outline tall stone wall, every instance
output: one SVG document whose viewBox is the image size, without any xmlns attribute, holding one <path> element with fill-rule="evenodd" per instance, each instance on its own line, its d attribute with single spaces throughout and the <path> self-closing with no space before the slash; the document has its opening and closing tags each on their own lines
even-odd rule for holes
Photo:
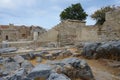
<svg viewBox="0 0 120 80">
<path fill-rule="evenodd" d="M 101 39 L 103 39 L 105 41 L 116 40 L 120 40 L 120 8 L 116 8 L 116 9 L 111 11 L 107 13 L 106 14 L 106 19 L 105 23 L 100 27 L 102 27 L 101 30 L 101 36 L 100 34 Z"/>
</svg>

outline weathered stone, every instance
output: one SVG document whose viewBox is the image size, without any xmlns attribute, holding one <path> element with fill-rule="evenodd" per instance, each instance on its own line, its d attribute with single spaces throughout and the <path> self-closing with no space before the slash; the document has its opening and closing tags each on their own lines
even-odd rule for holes
<svg viewBox="0 0 120 80">
<path fill-rule="evenodd" d="M 0 65 L 2 65 L 4 61 L 4 60 L 1 56 L 0 58 Z"/>
<path fill-rule="evenodd" d="M 93 58 L 94 53 L 96 53 L 96 49 L 102 44 L 100 43 L 86 43 L 83 48 L 82 56 L 86 57 L 87 58 Z"/>
<path fill-rule="evenodd" d="M 52 60 L 53 60 L 53 58 L 52 54 L 47 54 L 46 56 L 45 54 L 45 59 Z"/>
<path fill-rule="evenodd" d="M 35 56 L 33 52 L 30 52 L 30 53 L 23 55 L 21 55 L 24 59 L 29 60 L 35 59 Z"/>
<path fill-rule="evenodd" d="M 12 76 L 7 80 L 22 80 L 26 75 L 26 71 L 24 69 L 20 69 L 14 72 L 16 73 L 12 75 L 14 76 Z"/>
<path fill-rule="evenodd" d="M 15 62 L 15 60 L 13 58 L 9 57 L 7 58 L 4 59 L 4 60 L 6 63 L 11 62 Z"/>
<path fill-rule="evenodd" d="M 35 53 L 36 58 L 37 57 L 41 57 L 44 58 L 46 54 L 49 54 L 49 52 L 45 51 L 40 51 L 42 52 Z"/>
<path fill-rule="evenodd" d="M 56 57 L 60 55 L 61 52 L 62 54 L 62 50 L 58 50 L 60 51 L 55 51 L 55 52 L 51 54 L 55 57 Z"/>
<path fill-rule="evenodd" d="M 18 63 L 14 62 L 7 62 L 9 63 L 4 63 L 3 65 L 4 69 L 2 70 L 10 72 L 13 71 L 17 70 L 21 67 L 20 66 Z"/>
<path fill-rule="evenodd" d="M 25 60 L 21 65 L 21 67 L 27 71 L 29 73 L 33 68 L 34 67 L 29 61 Z"/>
<path fill-rule="evenodd" d="M 17 63 L 21 63 L 24 62 L 24 58 L 18 55 L 17 54 L 14 58 L 14 59 Z"/>
<path fill-rule="evenodd" d="M 96 59 L 99 58 L 109 58 L 107 59 L 111 58 L 110 59 L 120 60 L 120 41 L 111 41 L 113 42 L 108 42 L 103 44 L 99 47 L 97 48 L 96 53 L 94 56 Z"/>
<path fill-rule="evenodd" d="M 116 60 L 120 60 L 120 41 L 109 41 L 111 42 L 99 43 L 94 43 L 88 44 L 84 46 L 82 55 L 88 58 L 95 58 L 96 59 L 101 58 L 112 59 Z"/>
<path fill-rule="evenodd" d="M 51 65 L 44 64 L 40 64 L 34 68 L 33 69 L 28 75 L 27 77 L 32 79 L 41 78 L 47 79 L 51 72 L 53 68 L 54 67 L 49 66 Z"/>
<path fill-rule="evenodd" d="M 7 53 L 17 51 L 17 48 L 11 47 L 7 48 L 1 48 L 0 51 L 1 55 L 3 53 Z"/>
<path fill-rule="evenodd" d="M 55 73 L 51 73 L 48 79 L 46 80 L 72 80 L 66 76 L 62 74 Z"/>
<path fill-rule="evenodd" d="M 61 62 L 65 64 L 63 67 L 62 71 L 61 72 L 63 73 L 72 79 L 73 78 L 77 78 L 75 79 L 79 78 L 85 80 L 94 80 L 94 75 L 93 77 L 92 71 L 88 64 L 83 60 L 81 60 L 77 58 L 69 58 L 65 59 Z"/>
<path fill-rule="evenodd" d="M 28 55 L 30 58 L 31 59 L 35 59 L 35 57 L 34 52 L 29 52 Z"/>
</svg>

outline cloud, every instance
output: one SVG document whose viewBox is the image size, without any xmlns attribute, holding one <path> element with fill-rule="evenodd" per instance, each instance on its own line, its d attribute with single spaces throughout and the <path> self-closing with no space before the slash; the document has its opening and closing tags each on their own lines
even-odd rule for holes
<svg viewBox="0 0 120 80">
<path fill-rule="evenodd" d="M 0 8 L 9 9 L 13 10 L 16 9 L 17 9 L 23 6 L 26 7 L 30 7 L 34 5 L 35 3 L 36 5 L 37 0 L 0 0 Z"/>
</svg>

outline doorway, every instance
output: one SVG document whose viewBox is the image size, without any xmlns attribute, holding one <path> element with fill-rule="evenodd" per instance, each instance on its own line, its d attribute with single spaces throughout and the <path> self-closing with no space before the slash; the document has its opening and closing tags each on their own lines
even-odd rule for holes
<svg viewBox="0 0 120 80">
<path fill-rule="evenodd" d="M 6 40 L 8 40 L 8 35 L 6 35 Z"/>
</svg>

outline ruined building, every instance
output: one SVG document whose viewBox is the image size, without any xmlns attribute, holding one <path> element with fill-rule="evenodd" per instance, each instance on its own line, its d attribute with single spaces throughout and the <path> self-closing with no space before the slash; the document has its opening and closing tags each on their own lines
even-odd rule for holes
<svg viewBox="0 0 120 80">
<path fill-rule="evenodd" d="M 46 31 L 46 30 L 38 26 L 29 26 L 21 25 L 23 26 L 18 26 L 11 24 L 7 25 L 0 25 L 0 42 L 3 41 L 8 40 L 6 41 L 11 41 L 26 40 L 33 40 L 34 36 L 33 37 L 34 33 L 36 33 L 38 34 L 38 36 Z"/>
<path fill-rule="evenodd" d="M 120 8 L 118 8 L 110 12 L 106 13 L 106 19 L 105 23 L 101 26 L 87 26 L 86 27 L 85 22 L 83 22 L 76 20 L 67 20 L 63 21 L 51 29 L 49 30 L 45 33 L 40 36 L 39 37 L 39 41 L 42 42 L 53 42 L 57 43 L 61 45 L 72 44 L 76 42 L 96 42 L 107 41 L 116 40 L 120 40 Z"/>
</svg>

